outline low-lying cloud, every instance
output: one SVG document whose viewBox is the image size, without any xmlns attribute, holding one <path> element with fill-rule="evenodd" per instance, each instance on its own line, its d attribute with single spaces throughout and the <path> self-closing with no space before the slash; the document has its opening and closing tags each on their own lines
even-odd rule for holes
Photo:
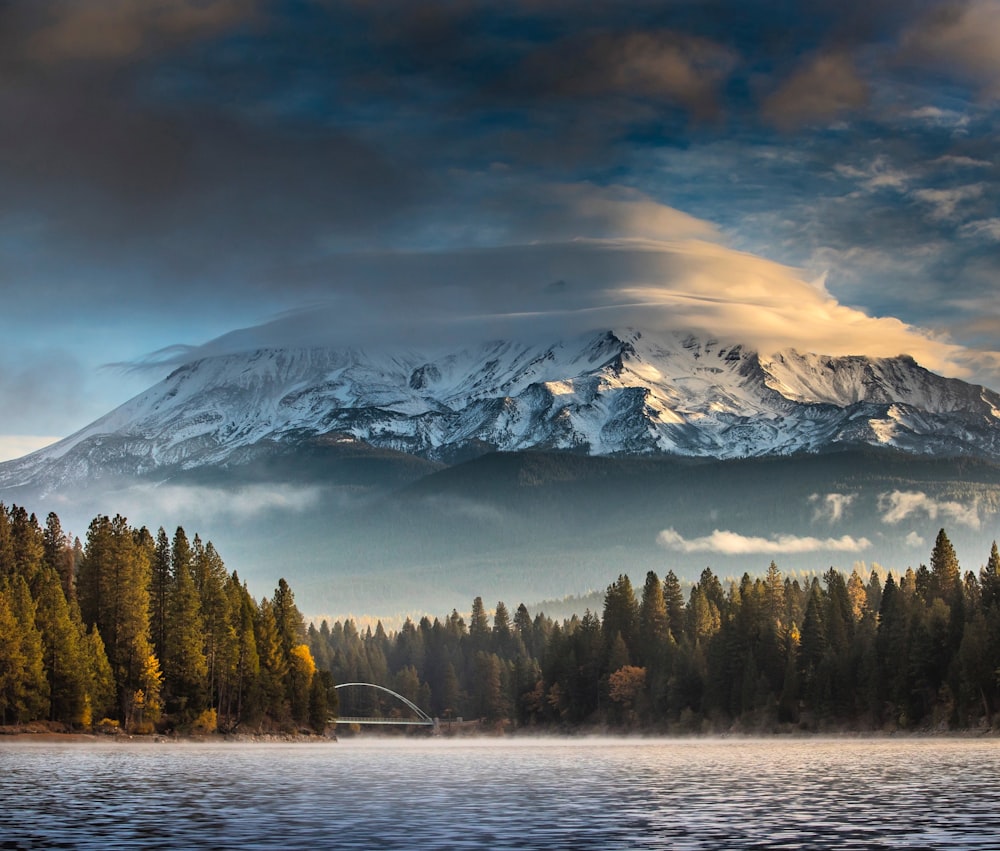
<svg viewBox="0 0 1000 851">
<path fill-rule="evenodd" d="M 299 486 L 287 484 L 270 483 L 249 485 L 233 490 L 212 487 L 167 485 L 138 489 L 132 498 L 151 515 L 173 518 L 197 517 L 200 522 L 223 520 L 245 521 L 253 519 L 266 513 L 281 512 L 301 513 L 316 507 L 324 496 L 325 489 L 315 485 Z"/>
<path fill-rule="evenodd" d="M 977 501 L 967 505 L 954 501 L 939 501 L 920 491 L 896 491 L 879 494 L 879 506 L 882 513 L 882 521 L 887 524 L 894 525 L 911 518 L 926 518 L 931 521 L 949 521 L 974 529 L 981 528 L 981 520 Z"/>
<path fill-rule="evenodd" d="M 815 493 L 809 496 L 809 501 L 815 505 L 813 517 L 813 523 L 824 520 L 831 524 L 841 520 L 855 499 L 856 495 L 850 494 L 831 493 L 824 495 Z"/>
<path fill-rule="evenodd" d="M 866 537 L 856 538 L 846 535 L 836 538 L 803 537 L 792 535 L 777 535 L 772 538 L 746 536 L 730 531 L 715 530 L 707 536 L 687 540 L 671 527 L 660 532 L 657 541 L 664 548 L 688 554 L 697 553 L 714 553 L 724 555 L 766 554 L 798 554 L 818 552 L 859 552 L 870 547 L 871 543 Z"/>
</svg>

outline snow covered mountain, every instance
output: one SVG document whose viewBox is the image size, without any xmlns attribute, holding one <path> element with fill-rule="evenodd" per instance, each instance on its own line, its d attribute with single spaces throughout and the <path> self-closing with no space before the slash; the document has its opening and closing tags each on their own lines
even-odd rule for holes
<svg viewBox="0 0 1000 851">
<path fill-rule="evenodd" d="M 542 346 L 504 341 L 453 350 L 272 349 L 203 359 L 178 368 L 164 380 L 77 433 L 48 448 L 0 466 L 0 489 L 31 487 L 51 492 L 66 484 L 116 476 L 166 477 L 179 470 L 235 466 L 317 440 L 364 444 L 447 461 L 495 450 L 559 449 L 598 455 L 679 455 L 722 459 L 813 452 L 848 446 L 886 446 L 912 454 L 1000 458 L 1000 395 L 988 389 L 935 375 L 908 358 L 829 357 L 790 350 L 766 357 L 746 348 L 681 334 L 602 331 Z"/>
</svg>

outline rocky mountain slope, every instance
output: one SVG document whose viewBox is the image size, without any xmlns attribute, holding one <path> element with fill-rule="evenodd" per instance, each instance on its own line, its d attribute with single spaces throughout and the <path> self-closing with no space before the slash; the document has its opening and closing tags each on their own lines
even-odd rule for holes
<svg viewBox="0 0 1000 851">
<path fill-rule="evenodd" d="M 782 455 L 847 447 L 880 446 L 920 455 L 1000 457 L 1000 395 L 988 389 L 932 374 L 910 358 L 831 357 L 787 351 L 766 357 L 746 348 L 677 334 L 601 332 L 543 345 L 504 341 L 453 350 L 272 349 L 203 359 L 178 368 L 164 380 L 67 439 L 24 458 L 0 465 L 0 489 L 28 486 L 48 491 L 69 483 L 116 477 L 168 477 L 178 471 L 238 466 L 321 439 L 329 444 L 359 443 L 433 460 L 455 461 L 493 450 L 571 450 L 593 455 L 670 455 L 719 459 Z"/>
</svg>

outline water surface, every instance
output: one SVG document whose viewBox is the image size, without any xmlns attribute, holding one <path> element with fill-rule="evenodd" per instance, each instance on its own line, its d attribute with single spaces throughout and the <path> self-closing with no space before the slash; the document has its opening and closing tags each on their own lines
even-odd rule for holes
<svg viewBox="0 0 1000 851">
<path fill-rule="evenodd" d="M 922 849 L 1000 849 L 1000 740 L 541 740 L 353 739 L 327 744 L 0 743 L 0 848 L 483 849 Z"/>
</svg>

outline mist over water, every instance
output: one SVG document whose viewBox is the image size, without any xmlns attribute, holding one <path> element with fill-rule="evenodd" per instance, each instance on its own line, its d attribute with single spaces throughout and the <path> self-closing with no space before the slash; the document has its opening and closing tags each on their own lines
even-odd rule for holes
<svg viewBox="0 0 1000 851">
<path fill-rule="evenodd" d="M 357 738 L 329 744 L 281 745 L 114 743 L 80 744 L 0 743 L 0 849 L 108 848 L 569 849 L 771 849 L 816 848 L 997 849 L 1000 835 L 1000 740 L 651 740 L 561 739 L 474 740 Z"/>
</svg>

